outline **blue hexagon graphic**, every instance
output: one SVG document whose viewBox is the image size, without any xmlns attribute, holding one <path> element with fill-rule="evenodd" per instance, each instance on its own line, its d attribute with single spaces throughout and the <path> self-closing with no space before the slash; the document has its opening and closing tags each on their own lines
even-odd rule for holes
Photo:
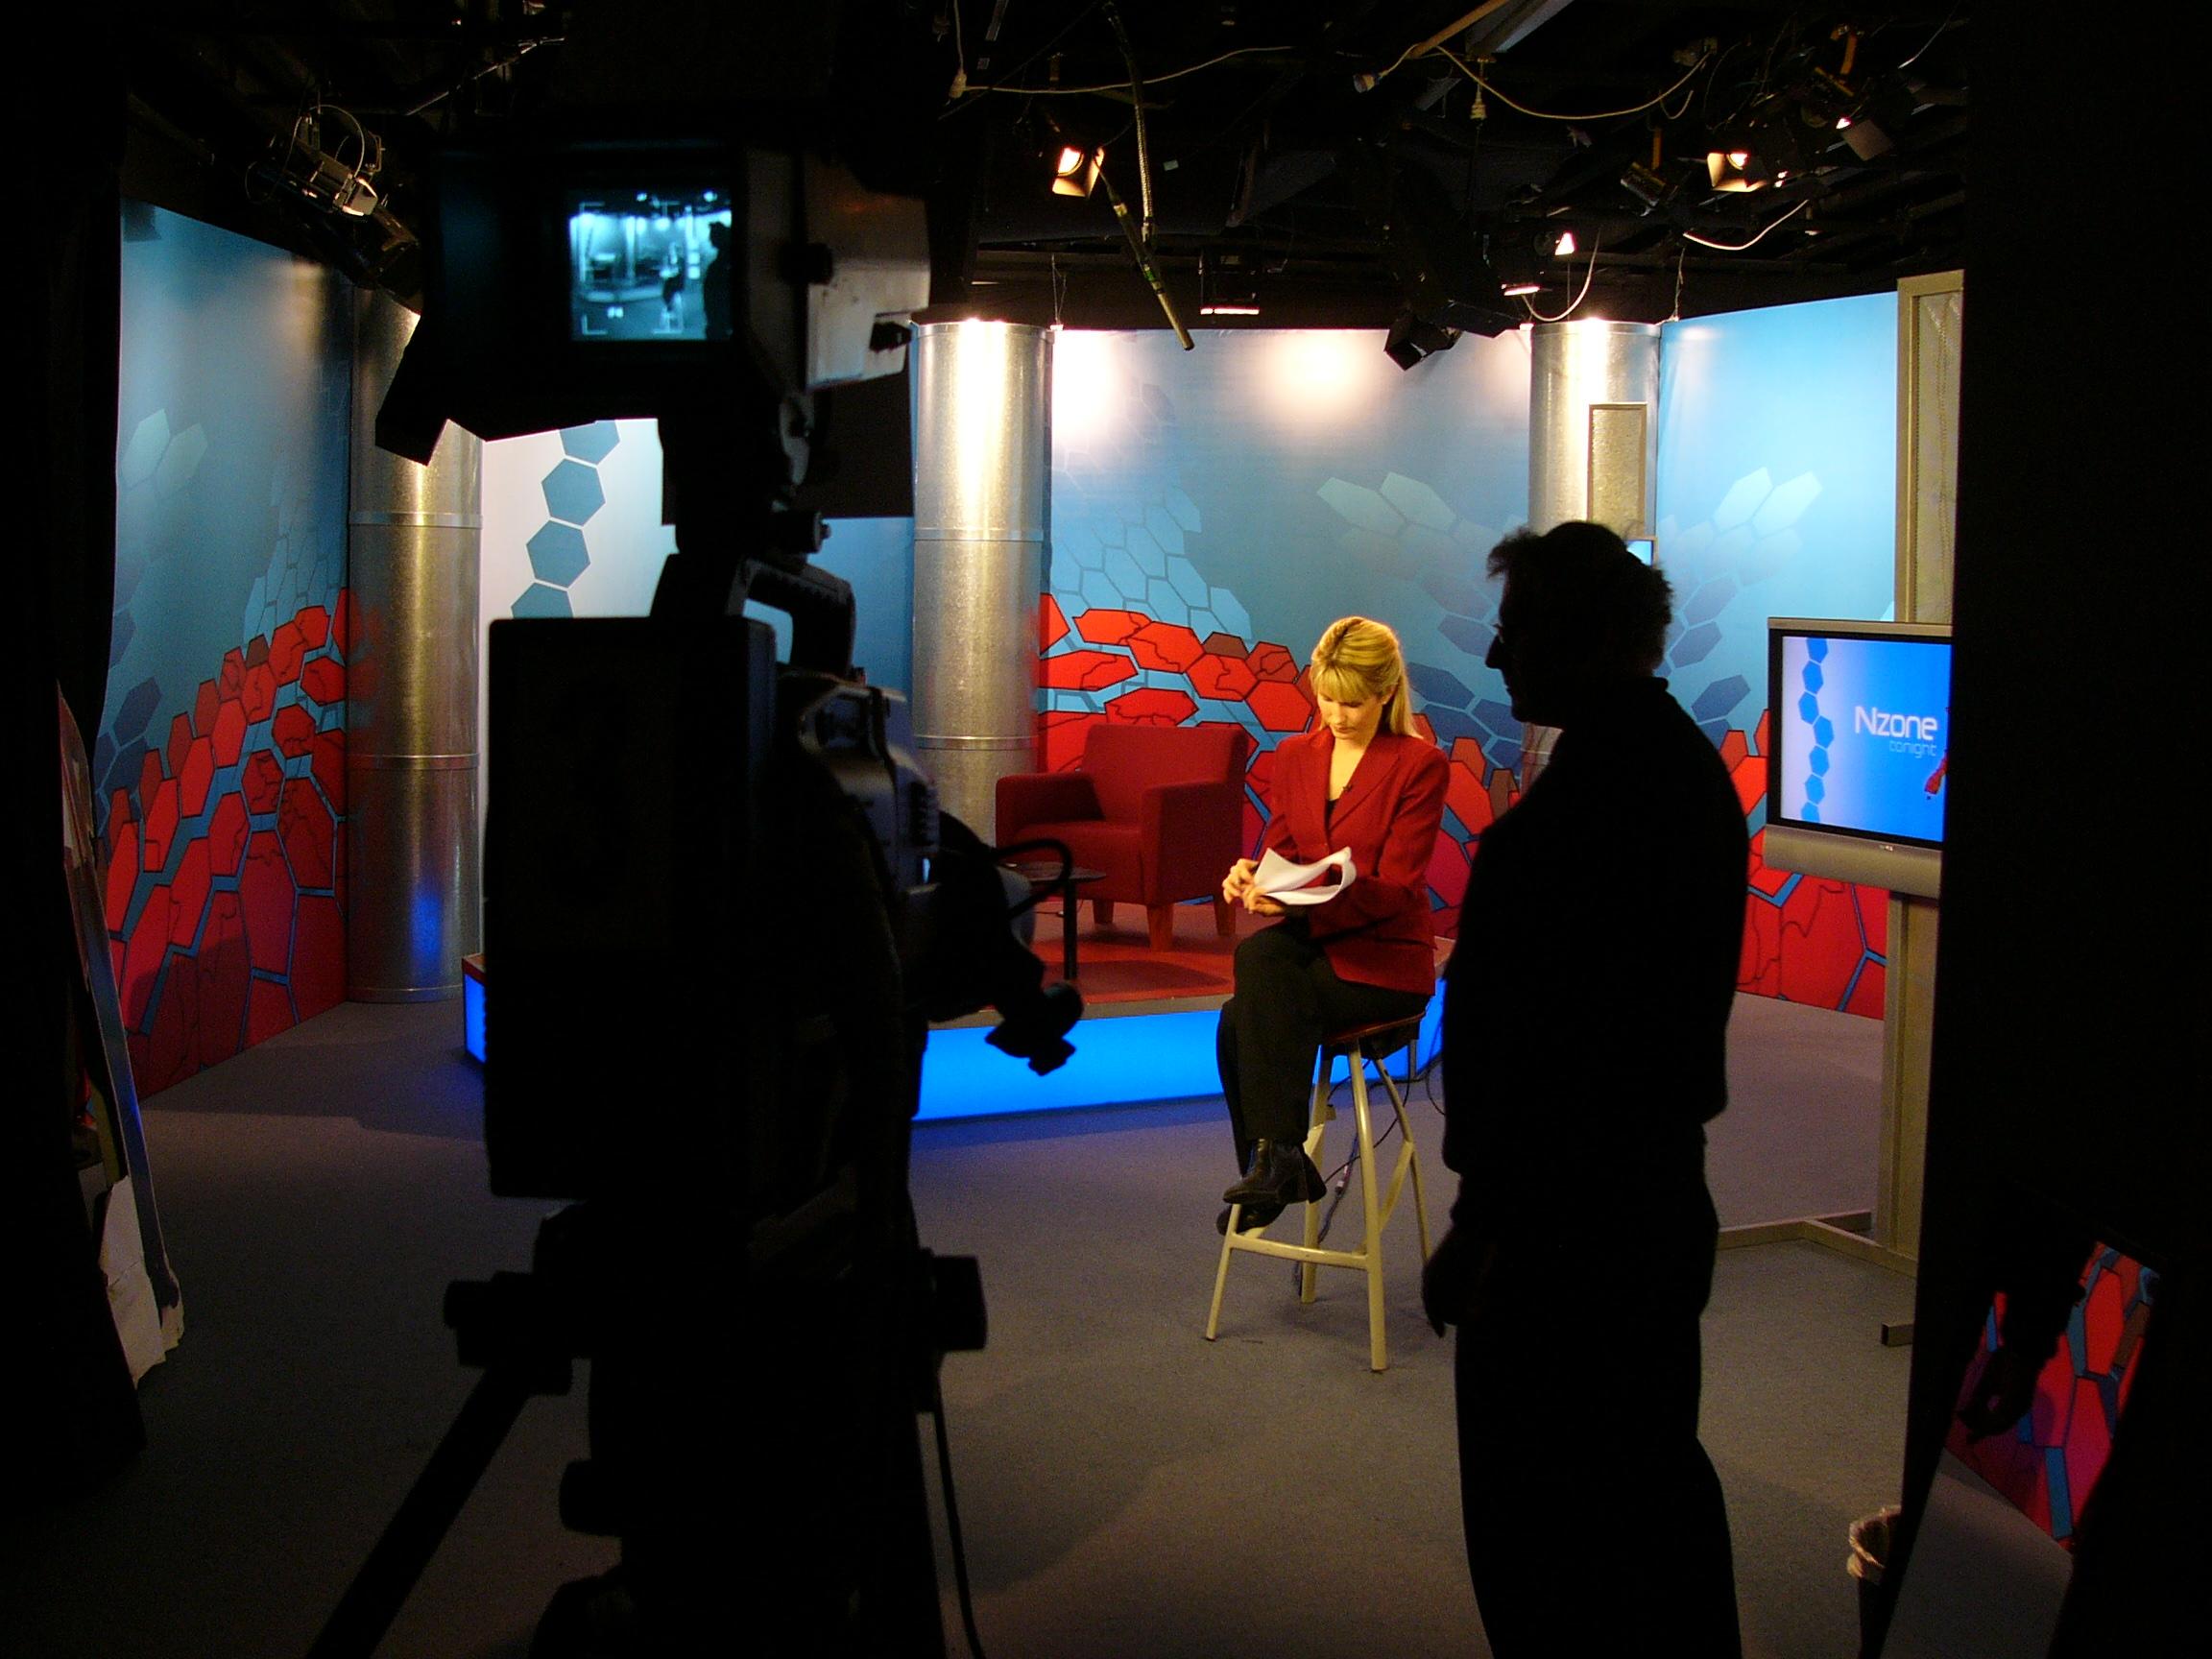
<svg viewBox="0 0 2212 1659">
<path fill-rule="evenodd" d="M 542 491 L 548 511 L 553 517 L 574 524 L 586 523 L 605 503 L 604 492 L 596 469 L 572 460 L 563 460 L 543 480 Z"/>
<path fill-rule="evenodd" d="M 1676 642 L 1672 652 L 1673 661 L 1679 665 L 1689 665 L 1703 660 L 1719 645 L 1721 636 L 1718 625 L 1712 622 L 1704 622 L 1691 629 Z"/>
<path fill-rule="evenodd" d="M 142 733 L 160 699 L 159 685 L 155 678 L 149 677 L 132 687 L 125 696 L 117 708 L 110 728 L 118 742 L 124 742 Z"/>
<path fill-rule="evenodd" d="M 1798 709 L 1800 718 L 1809 724 L 1819 718 L 1818 705 L 1816 700 L 1810 692 L 1799 698 Z"/>
<path fill-rule="evenodd" d="M 614 421 L 605 421 L 587 426 L 563 429 L 561 435 L 563 447 L 565 454 L 580 461 L 595 464 L 605 459 L 619 443 L 618 427 Z"/>
<path fill-rule="evenodd" d="M 560 589 L 539 583 L 531 585 L 513 604 L 512 614 L 517 617 L 566 617 L 572 615 L 568 594 Z"/>
<path fill-rule="evenodd" d="M 1832 721 L 1823 715 L 1812 721 L 1816 744 L 1825 747 L 1833 742 L 1835 733 Z"/>
<path fill-rule="evenodd" d="M 1802 671 L 1802 683 L 1807 692 L 1816 692 L 1824 687 L 1824 676 L 1818 662 L 1808 661 Z"/>
<path fill-rule="evenodd" d="M 555 521 L 543 525 L 528 541 L 527 550 L 534 572 L 542 582 L 565 588 L 575 580 L 589 564 L 589 555 L 583 533 L 573 525 Z"/>
</svg>

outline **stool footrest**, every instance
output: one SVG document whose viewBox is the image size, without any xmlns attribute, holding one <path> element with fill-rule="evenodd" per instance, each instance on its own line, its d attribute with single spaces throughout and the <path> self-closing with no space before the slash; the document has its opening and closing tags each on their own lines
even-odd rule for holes
<svg viewBox="0 0 2212 1659">
<path fill-rule="evenodd" d="M 1348 1267 L 1364 1271 L 1369 1264 L 1365 1252 L 1340 1250 L 1277 1241 L 1254 1233 L 1237 1236 L 1231 1249 L 1252 1252 L 1312 1264 Z"/>
</svg>

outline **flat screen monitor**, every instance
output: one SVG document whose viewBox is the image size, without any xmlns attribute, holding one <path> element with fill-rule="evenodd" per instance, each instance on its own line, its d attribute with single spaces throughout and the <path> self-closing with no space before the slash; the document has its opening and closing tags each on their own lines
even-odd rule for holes
<svg viewBox="0 0 2212 1659">
<path fill-rule="evenodd" d="M 649 345 L 705 341 L 709 338 L 708 290 L 712 283 L 729 284 L 731 271 L 715 269 L 731 232 L 732 205 L 728 191 L 691 183 L 640 181 L 566 190 L 571 341 Z"/>
<path fill-rule="evenodd" d="M 1951 630 L 1945 625 L 1777 617 L 1769 620 L 1768 667 L 1767 821 L 1762 849 L 1767 865 L 1932 898 L 1939 892 L 1949 752 Z"/>
</svg>

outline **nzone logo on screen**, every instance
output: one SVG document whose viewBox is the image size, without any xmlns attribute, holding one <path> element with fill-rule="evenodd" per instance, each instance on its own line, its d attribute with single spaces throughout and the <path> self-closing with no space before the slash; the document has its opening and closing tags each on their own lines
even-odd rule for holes
<svg viewBox="0 0 2212 1659">
<path fill-rule="evenodd" d="M 1936 755 L 1940 739 L 1940 721 L 1933 715 L 1902 713 L 1854 705 L 1853 729 L 1856 733 L 1888 739 L 1891 753 L 1930 757 Z"/>
</svg>

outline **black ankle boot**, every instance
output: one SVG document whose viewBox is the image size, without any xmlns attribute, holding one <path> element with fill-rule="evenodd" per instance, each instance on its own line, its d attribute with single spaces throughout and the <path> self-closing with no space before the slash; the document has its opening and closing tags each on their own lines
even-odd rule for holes
<svg viewBox="0 0 2212 1659">
<path fill-rule="evenodd" d="M 1305 1200 L 1310 1190 L 1309 1172 L 1313 1169 L 1299 1144 L 1262 1138 L 1254 1142 L 1251 1164 L 1242 1179 L 1224 1191 L 1223 1201 L 1233 1205 L 1273 1204 L 1278 1212 L 1291 1203 Z"/>
<path fill-rule="evenodd" d="M 1282 1208 L 1264 1201 L 1245 1205 L 1239 1214 L 1238 1231 L 1242 1234 L 1262 1230 L 1282 1214 Z M 1218 1213 L 1216 1219 L 1216 1234 L 1226 1235 L 1232 1209 L 1225 1208 Z"/>
</svg>

